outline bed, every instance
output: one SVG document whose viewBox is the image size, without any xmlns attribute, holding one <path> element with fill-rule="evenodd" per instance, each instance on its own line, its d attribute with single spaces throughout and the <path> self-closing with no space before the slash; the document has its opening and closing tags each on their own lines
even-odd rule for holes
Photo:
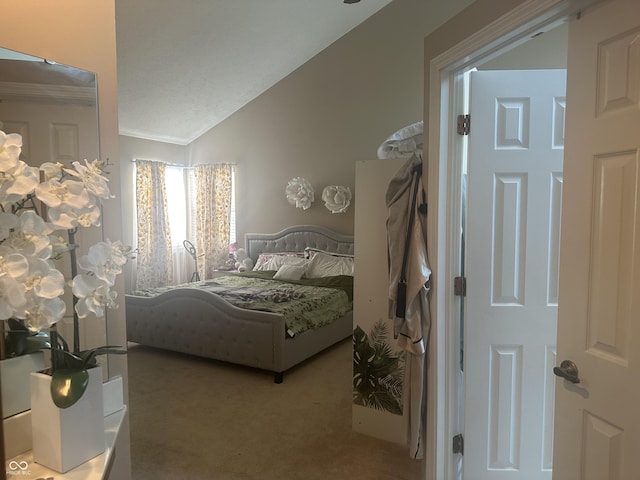
<svg viewBox="0 0 640 480">
<path fill-rule="evenodd" d="M 125 297 L 127 334 L 128 341 L 153 347 L 205 357 L 273 372 L 275 383 L 281 383 L 287 370 L 331 346 L 352 335 L 353 326 L 352 311 L 352 295 L 349 296 L 349 307 L 336 319 L 305 330 L 292 332 L 287 314 L 247 309 L 236 306 L 216 292 L 227 276 L 231 283 L 240 282 L 241 278 L 257 276 L 266 281 L 277 273 L 293 270 L 278 264 L 292 261 L 289 257 L 314 257 L 313 263 L 329 256 L 337 261 L 352 259 L 354 251 L 353 237 L 337 233 L 321 226 L 301 225 L 289 227 L 275 234 L 245 234 L 245 248 L 248 255 L 261 270 L 255 274 L 228 274 L 201 282 L 212 288 L 204 288 L 200 285 L 183 285 L 152 294 L 145 292 L 133 292 Z M 332 269 L 315 276 L 330 276 L 343 277 L 346 271 Z M 297 282 L 285 275 L 285 283 L 289 281 L 296 285 L 304 282 L 304 278 Z"/>
</svg>

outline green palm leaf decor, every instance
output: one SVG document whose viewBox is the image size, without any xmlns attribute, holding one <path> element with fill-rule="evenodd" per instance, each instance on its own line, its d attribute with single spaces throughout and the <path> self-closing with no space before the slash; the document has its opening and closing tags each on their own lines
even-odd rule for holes
<svg viewBox="0 0 640 480">
<path fill-rule="evenodd" d="M 354 346 L 353 367 L 353 403 L 367 407 L 390 412 L 398 415 L 402 415 L 402 389 L 404 358 L 402 352 L 394 352 L 387 341 L 387 324 L 380 319 L 372 328 L 368 336 L 359 325 L 355 327 L 353 337 Z"/>
</svg>

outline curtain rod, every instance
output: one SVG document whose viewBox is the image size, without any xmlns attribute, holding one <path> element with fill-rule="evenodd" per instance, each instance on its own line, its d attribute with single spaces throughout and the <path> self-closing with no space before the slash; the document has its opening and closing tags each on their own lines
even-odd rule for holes
<svg viewBox="0 0 640 480">
<path fill-rule="evenodd" d="M 184 168 L 193 168 L 199 165 L 210 165 L 208 164 L 186 165 L 172 163 L 160 160 L 137 159 L 131 159 L 131 163 L 136 163 L 138 160 L 143 161 L 162 163 L 168 166 L 172 166 Z M 211 165 L 220 164 L 225 164 L 233 166 L 234 166 L 238 165 L 236 163 L 222 162 L 214 162 L 216 163 L 211 163 Z"/>
<path fill-rule="evenodd" d="M 132 159 L 131 161 L 132 163 L 136 163 L 138 161 L 144 161 L 151 162 L 162 163 L 168 166 L 184 167 L 188 167 L 185 165 L 172 163 L 160 160 L 137 159 L 136 159 Z"/>
</svg>

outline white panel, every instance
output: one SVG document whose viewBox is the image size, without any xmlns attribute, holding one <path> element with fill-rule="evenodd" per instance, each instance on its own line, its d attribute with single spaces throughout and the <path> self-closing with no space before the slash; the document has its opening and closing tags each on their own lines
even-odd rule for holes
<svg viewBox="0 0 640 480">
<path fill-rule="evenodd" d="M 530 127 L 530 98 L 496 98 L 496 128 L 495 149 L 526 149 L 529 147 Z"/>
<path fill-rule="evenodd" d="M 19 133 L 22 137 L 22 143 L 23 141 L 21 152 L 20 159 L 28 163 L 28 160 L 31 158 L 29 144 L 30 144 L 29 123 L 22 121 L 15 121 L 7 120 L 0 122 L 0 125 L 5 133 Z"/>
<path fill-rule="evenodd" d="M 590 263 L 590 295 L 588 325 L 588 343 L 593 353 L 606 356 L 610 360 L 626 366 L 628 359 L 629 325 L 632 320 L 631 315 L 633 292 L 635 291 L 633 263 L 629 260 L 635 258 L 636 243 L 634 239 L 637 226 L 634 206 L 638 192 L 638 152 L 623 152 L 615 154 L 596 156 L 594 160 L 594 198 L 592 223 L 593 227 Z"/>
<path fill-rule="evenodd" d="M 547 304 L 550 306 L 558 306 L 560 244 L 562 197 L 563 177 L 562 173 L 554 172 L 550 177 L 549 223 L 549 237 L 548 242 L 549 248 L 547 277 Z"/>
<path fill-rule="evenodd" d="M 621 469 L 623 434 L 622 429 L 586 411 L 584 415 L 582 461 L 580 479 L 585 480 L 621 480 Z"/>
<path fill-rule="evenodd" d="M 496 470 L 511 470 L 519 468 L 520 460 L 521 404 L 522 374 L 522 346 L 501 346 L 493 345 L 491 348 L 490 365 L 489 432 L 488 468 Z"/>
<path fill-rule="evenodd" d="M 387 245 L 385 192 L 389 182 L 406 161 L 406 159 L 393 158 L 383 161 L 355 161 L 355 185 L 359 200 L 355 205 L 354 225 L 356 258 L 353 291 L 353 312 L 354 328 L 358 326 L 368 334 L 379 320 L 387 318 L 388 302 L 387 262 L 371 262 L 372 258 L 386 257 Z M 389 442 L 401 444 L 405 442 L 407 434 L 406 427 L 407 417 L 390 413 L 389 411 L 361 406 L 354 403 L 352 407 L 352 427 L 355 432 L 379 438 Z M 384 343 L 396 353 L 397 346 L 390 327 Z"/>
<path fill-rule="evenodd" d="M 557 351 L 556 346 L 547 345 L 545 349 L 544 388 L 544 394 L 543 399 L 544 403 L 543 410 L 543 433 L 542 438 L 543 442 L 542 449 L 542 458 L 541 467 L 543 471 L 551 471 L 553 462 L 553 448 L 555 397 L 555 376 L 552 372 L 554 367 L 557 363 L 556 355 Z"/>
<path fill-rule="evenodd" d="M 597 97 L 598 115 L 609 112 L 632 107 L 636 108 L 640 107 L 640 29 L 637 29 L 603 43 L 598 46 L 598 74 Z"/>
<path fill-rule="evenodd" d="M 566 104 L 566 97 L 555 97 L 553 101 L 552 135 L 552 149 L 564 149 L 565 133 L 565 126 Z"/>
<path fill-rule="evenodd" d="M 494 178 L 493 246 L 492 251 L 493 264 L 492 279 L 492 294 L 493 304 L 524 305 L 525 256 L 526 250 L 527 174 L 496 174 Z"/>
<path fill-rule="evenodd" d="M 78 125 L 72 124 L 57 124 L 53 123 L 50 128 L 51 138 L 51 161 L 68 164 L 79 159 L 79 129 Z"/>
</svg>

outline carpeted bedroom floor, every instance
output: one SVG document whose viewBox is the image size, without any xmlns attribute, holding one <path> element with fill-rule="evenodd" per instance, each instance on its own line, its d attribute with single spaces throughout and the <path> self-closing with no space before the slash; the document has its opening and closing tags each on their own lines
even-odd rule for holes
<svg viewBox="0 0 640 480">
<path fill-rule="evenodd" d="M 352 432 L 351 427 L 351 341 L 349 338 L 288 372 L 280 385 L 274 384 L 271 374 L 256 370 L 130 344 L 128 354 L 131 436 L 132 480 L 190 479 L 239 480 L 347 480 L 412 480 L 420 478 L 421 462 L 410 459 L 404 447 Z"/>
</svg>

